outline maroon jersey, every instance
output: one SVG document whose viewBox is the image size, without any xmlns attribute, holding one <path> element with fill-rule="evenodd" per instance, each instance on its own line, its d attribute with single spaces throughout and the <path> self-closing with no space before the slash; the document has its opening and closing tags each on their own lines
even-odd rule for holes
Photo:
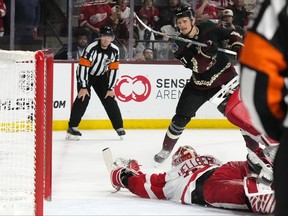
<svg viewBox="0 0 288 216">
<path fill-rule="evenodd" d="M 190 43 L 177 40 L 173 39 L 170 39 L 171 44 L 171 48 L 174 54 L 176 59 L 180 60 L 183 65 L 187 68 L 191 69 L 193 73 L 190 80 L 190 84 L 196 89 L 201 90 L 206 90 L 215 88 L 221 86 L 229 81 L 234 77 L 238 75 L 232 63 L 226 53 L 218 51 L 215 61 L 209 69 L 202 69 L 207 67 L 207 65 L 211 63 L 211 58 L 206 58 L 202 55 L 199 55 L 199 47 Z M 202 22 L 196 27 L 199 29 L 199 33 L 193 38 L 187 38 L 181 34 L 178 36 L 184 38 L 198 42 L 203 43 L 207 42 L 209 40 L 213 41 L 219 47 L 221 47 L 223 41 L 228 40 L 231 45 L 242 42 L 240 35 L 235 37 L 236 32 L 226 29 L 211 22 Z"/>
</svg>

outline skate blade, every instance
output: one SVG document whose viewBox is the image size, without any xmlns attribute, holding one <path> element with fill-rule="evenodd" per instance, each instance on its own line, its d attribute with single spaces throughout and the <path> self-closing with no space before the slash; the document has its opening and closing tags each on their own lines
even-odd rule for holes
<svg viewBox="0 0 288 216">
<path fill-rule="evenodd" d="M 80 136 L 77 136 L 70 134 L 67 133 L 65 140 L 66 138 L 66 140 L 75 141 L 79 141 L 80 140 Z"/>
</svg>

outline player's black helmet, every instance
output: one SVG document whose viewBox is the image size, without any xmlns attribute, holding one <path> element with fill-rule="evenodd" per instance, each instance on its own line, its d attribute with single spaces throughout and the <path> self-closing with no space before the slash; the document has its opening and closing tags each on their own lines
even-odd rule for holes
<svg viewBox="0 0 288 216">
<path fill-rule="evenodd" d="M 176 20 L 179 18 L 185 17 L 189 17 L 191 19 L 195 17 L 195 13 L 192 7 L 190 6 L 181 6 L 177 8 L 175 12 L 175 16 Z"/>
<path fill-rule="evenodd" d="M 102 27 L 101 26 L 100 32 L 100 36 L 114 36 L 114 31 L 112 27 L 106 25 Z"/>
</svg>

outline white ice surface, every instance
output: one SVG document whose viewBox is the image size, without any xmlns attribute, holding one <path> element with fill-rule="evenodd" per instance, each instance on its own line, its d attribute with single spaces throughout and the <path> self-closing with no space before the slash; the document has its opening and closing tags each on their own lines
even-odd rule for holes
<svg viewBox="0 0 288 216">
<path fill-rule="evenodd" d="M 116 193 L 112 193 L 113 189 L 102 157 L 102 150 L 106 147 L 110 147 L 114 158 L 121 157 L 137 159 L 141 165 L 142 172 L 160 172 L 170 169 L 171 156 L 161 165 L 156 168 L 152 157 L 161 149 L 162 143 L 166 130 L 127 130 L 127 134 L 122 142 L 114 130 L 88 130 L 81 131 L 83 135 L 80 141 L 65 141 L 66 131 L 53 132 L 53 167 L 52 198 L 51 202 L 45 201 L 44 206 L 44 215 L 95 215 L 198 215 L 254 215 L 253 213 L 238 211 L 225 210 L 195 205 L 184 205 L 165 200 L 153 200 L 140 198 L 132 194 L 124 189 Z M 224 162 L 232 160 L 245 160 L 246 154 L 246 150 L 244 142 L 239 130 L 234 129 L 230 130 L 194 130 L 185 130 L 174 149 L 173 153 L 179 145 L 191 145 L 201 154 L 213 154 L 219 159 Z"/>
</svg>

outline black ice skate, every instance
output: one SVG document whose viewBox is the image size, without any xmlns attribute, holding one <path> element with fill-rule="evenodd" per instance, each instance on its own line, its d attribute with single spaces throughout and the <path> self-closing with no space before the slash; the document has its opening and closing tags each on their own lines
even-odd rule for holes
<svg viewBox="0 0 288 216">
<path fill-rule="evenodd" d="M 171 151 L 166 150 L 162 149 L 161 151 L 154 156 L 154 161 L 158 163 L 163 163 L 169 156 L 171 152 Z"/>
<path fill-rule="evenodd" d="M 80 140 L 80 136 L 82 136 L 81 132 L 79 131 L 77 127 L 69 127 L 67 131 L 66 139 L 69 140 L 73 140 L 77 141 Z"/>
<path fill-rule="evenodd" d="M 124 129 L 122 128 L 120 128 L 116 130 L 117 133 L 121 140 L 122 138 L 123 140 L 123 136 L 127 134 L 126 133 Z"/>
</svg>

